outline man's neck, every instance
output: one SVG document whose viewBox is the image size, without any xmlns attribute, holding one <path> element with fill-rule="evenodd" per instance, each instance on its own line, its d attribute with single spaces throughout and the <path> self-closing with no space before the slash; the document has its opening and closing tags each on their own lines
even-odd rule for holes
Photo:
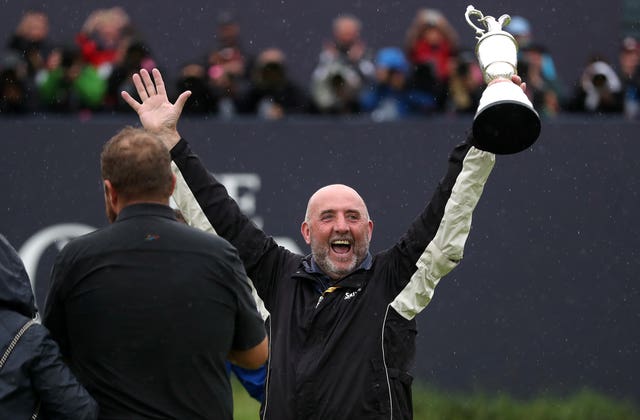
<svg viewBox="0 0 640 420">
<path fill-rule="evenodd" d="M 125 200 L 118 203 L 119 205 L 115 215 L 117 215 L 125 208 L 132 205 L 139 204 L 157 204 L 169 206 L 169 198 L 162 199 L 137 199 Z"/>
</svg>

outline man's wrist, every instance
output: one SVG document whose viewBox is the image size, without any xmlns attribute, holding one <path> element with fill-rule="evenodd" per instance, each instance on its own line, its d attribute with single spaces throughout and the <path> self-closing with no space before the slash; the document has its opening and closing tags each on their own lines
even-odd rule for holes
<svg viewBox="0 0 640 420">
<path fill-rule="evenodd" d="M 161 131 L 153 133 L 163 142 L 163 144 L 170 150 L 180 141 L 181 137 L 177 130 L 171 131 Z"/>
</svg>

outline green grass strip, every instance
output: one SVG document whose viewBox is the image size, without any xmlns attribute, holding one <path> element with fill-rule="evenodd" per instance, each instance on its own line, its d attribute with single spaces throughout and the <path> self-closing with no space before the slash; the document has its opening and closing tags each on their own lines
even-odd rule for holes
<svg viewBox="0 0 640 420">
<path fill-rule="evenodd" d="M 583 390 L 564 397 L 552 396 L 541 396 L 533 399 L 521 400 L 505 394 L 472 393 L 474 394 L 446 393 L 424 385 L 413 384 L 414 420 L 640 420 L 640 409 L 630 401 L 618 400 L 590 390 Z M 234 420 L 259 420 L 259 404 L 251 398 L 234 378 L 232 384 L 234 391 Z"/>
</svg>

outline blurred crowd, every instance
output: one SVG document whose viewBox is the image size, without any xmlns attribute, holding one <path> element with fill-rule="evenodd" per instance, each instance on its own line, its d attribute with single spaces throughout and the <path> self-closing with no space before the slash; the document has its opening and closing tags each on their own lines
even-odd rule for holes
<svg viewBox="0 0 640 420">
<path fill-rule="evenodd" d="M 460 47 L 456 31 L 439 10 L 426 8 L 417 11 L 407 30 L 404 45 L 372 50 L 362 37 L 362 22 L 355 16 L 345 14 L 336 17 L 331 24 L 327 41 L 319 47 L 318 60 L 306 87 L 293 80 L 285 52 L 277 47 L 255 52 L 248 51 L 243 44 L 240 24 L 234 15 L 224 12 L 217 17 L 214 45 L 179 68 L 175 80 L 166 81 L 177 93 L 188 89 L 193 92 L 184 111 L 189 114 L 208 114 L 226 118 L 242 115 L 252 115 L 265 119 L 277 119 L 294 114 L 315 114 L 334 115 L 367 114 L 377 121 L 391 120 L 413 115 L 474 113 L 485 85 L 474 51 Z M 130 75 L 144 68 L 149 70 L 157 66 L 154 54 L 136 29 L 124 7 L 93 10 L 73 39 L 64 45 L 54 45 L 49 39 L 49 20 L 46 13 L 34 10 L 25 12 L 1 55 L 0 70 L 0 115 L 36 112 L 74 113 L 79 112 L 130 112 L 120 96 L 122 90 L 134 93 Z M 611 63 L 597 54 L 586 61 L 582 74 L 568 84 L 557 74 L 551 51 L 535 41 L 530 22 L 523 16 L 514 16 L 505 28 L 519 43 L 518 72 L 527 83 L 527 95 L 543 118 L 571 112 L 620 114 L 630 119 L 640 118 L 640 43 L 631 36 L 621 41 L 617 62 Z"/>
</svg>

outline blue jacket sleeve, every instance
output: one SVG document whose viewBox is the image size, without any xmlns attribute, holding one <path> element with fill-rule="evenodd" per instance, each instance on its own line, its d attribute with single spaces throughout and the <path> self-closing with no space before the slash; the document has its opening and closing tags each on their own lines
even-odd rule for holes
<svg viewBox="0 0 640 420">
<path fill-rule="evenodd" d="M 230 363 L 228 363 L 230 370 L 234 372 L 238 380 L 249 394 L 253 398 L 262 404 L 264 402 L 265 386 L 267 370 L 267 366 L 266 364 L 257 369 L 246 369 Z"/>
</svg>

